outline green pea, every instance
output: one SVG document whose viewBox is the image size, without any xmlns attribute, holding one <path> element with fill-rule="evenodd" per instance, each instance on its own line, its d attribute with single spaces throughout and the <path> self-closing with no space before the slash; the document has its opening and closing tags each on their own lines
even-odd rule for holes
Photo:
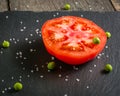
<svg viewBox="0 0 120 96">
<path fill-rule="evenodd" d="M 111 72 L 113 68 L 112 68 L 111 64 L 107 64 L 106 63 L 105 68 L 104 70 L 108 72 Z"/>
<path fill-rule="evenodd" d="M 64 7 L 65 10 L 69 10 L 71 6 L 69 5 L 71 4 L 65 4 Z"/>
<path fill-rule="evenodd" d="M 47 67 L 49 70 L 53 70 L 55 67 L 55 62 L 52 61 L 48 63 Z"/>
<path fill-rule="evenodd" d="M 93 37 L 93 43 L 95 44 L 99 44 L 100 42 L 100 41 L 99 37 L 95 37 L 94 39 Z"/>
<path fill-rule="evenodd" d="M 10 46 L 10 42 L 5 40 L 4 40 L 2 44 L 3 47 L 8 48 Z"/>
<path fill-rule="evenodd" d="M 110 38 L 111 37 L 111 33 L 110 32 L 106 32 L 107 39 L 108 38 Z"/>
<path fill-rule="evenodd" d="M 13 87 L 15 87 L 13 88 L 17 91 L 19 91 L 23 89 L 23 87 L 22 83 L 18 82 L 16 82 Z"/>
</svg>

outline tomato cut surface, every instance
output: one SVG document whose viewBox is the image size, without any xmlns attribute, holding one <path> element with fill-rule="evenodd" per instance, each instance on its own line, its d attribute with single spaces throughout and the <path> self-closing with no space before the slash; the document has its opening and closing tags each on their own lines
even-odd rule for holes
<svg viewBox="0 0 120 96">
<path fill-rule="evenodd" d="M 104 30 L 90 20 L 84 18 L 73 16 L 61 16 L 63 17 L 56 18 L 46 21 L 43 25 L 41 30 L 42 32 L 42 38 L 45 46 L 47 50 L 50 54 L 54 56 L 58 59 L 68 64 L 77 65 L 82 64 L 96 57 L 103 49 L 106 43 L 107 38 L 105 33 Z M 92 39 L 96 37 L 99 38 L 100 42 L 99 44 L 95 44 Z"/>
</svg>

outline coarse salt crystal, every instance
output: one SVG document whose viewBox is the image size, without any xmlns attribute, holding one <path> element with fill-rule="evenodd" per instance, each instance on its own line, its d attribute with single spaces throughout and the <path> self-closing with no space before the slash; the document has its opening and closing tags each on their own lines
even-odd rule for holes
<svg viewBox="0 0 120 96">
<path fill-rule="evenodd" d="M 41 75 L 40 74 L 40 78 L 43 78 L 45 76 Z"/>
<path fill-rule="evenodd" d="M 66 94 L 64 94 L 64 96 L 69 96 Z"/>
<path fill-rule="evenodd" d="M 23 28 L 24 29 L 26 29 L 25 25 Z"/>
<path fill-rule="evenodd" d="M 26 41 L 28 41 L 28 38 L 25 38 Z"/>
<path fill-rule="evenodd" d="M 4 82 L 4 80 L 1 81 Z"/>
<path fill-rule="evenodd" d="M 8 19 L 8 16 L 6 16 L 6 19 Z"/>
<path fill-rule="evenodd" d="M 65 78 L 65 81 L 68 81 L 68 78 Z"/>
<path fill-rule="evenodd" d="M 3 89 L 2 93 L 4 94 L 5 92 Z"/>
<path fill-rule="evenodd" d="M 61 73 L 60 75 L 59 73 L 58 77 L 62 77 Z"/>
<path fill-rule="evenodd" d="M 89 88 L 89 86 L 85 87 L 88 88 Z"/>
<path fill-rule="evenodd" d="M 21 22 L 20 20 L 20 24 L 23 24 L 22 20 Z"/>
<path fill-rule="evenodd" d="M 80 82 L 79 81 L 81 80 L 77 78 L 76 77 L 76 81 Z"/>
<path fill-rule="evenodd" d="M 39 22 L 39 20 L 36 20 L 36 22 Z"/>
<path fill-rule="evenodd" d="M 92 72 L 91 68 L 89 71 L 90 72 Z"/>
<path fill-rule="evenodd" d="M 96 65 L 93 66 L 96 67 Z"/>
<path fill-rule="evenodd" d="M 25 30 L 24 29 L 20 29 L 21 32 Z"/>
<path fill-rule="evenodd" d="M 35 71 L 31 70 L 31 74 L 32 73 Z"/>
<path fill-rule="evenodd" d="M 27 75 L 28 79 L 30 76 L 31 75 Z"/>
</svg>

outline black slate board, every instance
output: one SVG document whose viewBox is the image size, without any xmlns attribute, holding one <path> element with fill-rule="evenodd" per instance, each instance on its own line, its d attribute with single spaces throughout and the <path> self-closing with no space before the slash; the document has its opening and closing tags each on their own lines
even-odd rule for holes
<svg viewBox="0 0 120 96">
<path fill-rule="evenodd" d="M 3 96 L 108 96 L 119 96 L 120 92 L 120 81 L 119 83 L 120 77 L 120 52 L 119 47 L 120 49 L 120 43 L 119 39 L 120 35 L 120 12 L 107 12 L 103 13 L 93 12 L 81 12 L 77 11 L 75 12 L 43 12 L 39 13 L 29 12 L 6 12 L 0 13 L 0 45 L 4 40 L 8 40 L 11 42 L 11 46 L 8 48 L 4 48 L 0 47 L 0 95 Z M 41 35 L 39 32 L 42 25 L 46 20 L 56 17 L 62 16 L 65 15 L 69 15 L 82 16 L 86 18 L 90 19 L 96 23 L 100 26 L 105 30 L 111 32 L 112 36 L 108 41 L 106 47 L 103 51 L 99 56 L 93 60 L 83 65 L 77 66 L 72 66 L 65 64 L 48 54 L 44 47 L 43 43 L 41 39 Z M 57 66 L 55 70 L 50 72 L 47 70 L 46 63 L 52 60 L 56 62 Z M 24 86 L 23 90 L 16 92 L 12 88 L 14 83 L 18 81 L 22 82 Z M 104 67 L 106 63 L 110 63 L 113 67 L 113 71 L 107 74 L 103 72 Z"/>
</svg>

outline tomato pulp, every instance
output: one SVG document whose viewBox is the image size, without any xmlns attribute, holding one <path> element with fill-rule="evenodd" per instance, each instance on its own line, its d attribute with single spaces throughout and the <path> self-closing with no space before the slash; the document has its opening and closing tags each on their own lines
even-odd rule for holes
<svg viewBox="0 0 120 96">
<path fill-rule="evenodd" d="M 56 18 L 46 21 L 43 25 L 41 30 L 42 32 L 42 38 L 45 46 L 47 50 L 50 54 L 54 56 L 58 59 L 68 64 L 75 65 L 83 64 L 84 63 L 90 60 L 91 60 L 97 56 L 103 49 L 106 43 L 107 39 L 107 37 L 103 29 L 90 20 L 87 20 L 89 19 L 73 16 L 61 16 L 63 17 Z M 99 44 L 95 44 L 92 39 L 96 37 L 99 38 L 100 42 Z"/>
</svg>

